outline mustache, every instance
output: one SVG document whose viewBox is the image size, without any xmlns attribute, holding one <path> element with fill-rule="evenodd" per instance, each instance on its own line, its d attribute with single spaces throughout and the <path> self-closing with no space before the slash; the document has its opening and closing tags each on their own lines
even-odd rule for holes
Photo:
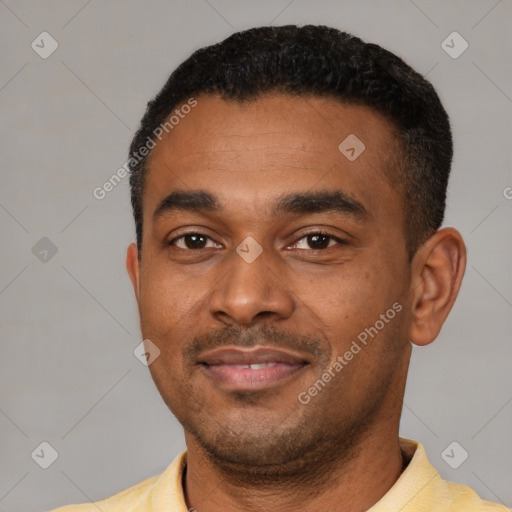
<svg viewBox="0 0 512 512">
<path fill-rule="evenodd" d="M 232 326 L 228 326 L 218 330 L 194 336 L 190 343 L 183 348 L 183 355 L 185 360 L 195 363 L 200 354 L 206 351 L 227 346 L 245 347 L 268 346 L 275 348 L 289 349 L 309 354 L 318 359 L 326 361 L 330 360 L 331 352 L 329 344 L 323 343 L 321 339 L 310 335 L 302 335 L 276 329 L 266 324 L 255 329 L 245 330 Z"/>
</svg>

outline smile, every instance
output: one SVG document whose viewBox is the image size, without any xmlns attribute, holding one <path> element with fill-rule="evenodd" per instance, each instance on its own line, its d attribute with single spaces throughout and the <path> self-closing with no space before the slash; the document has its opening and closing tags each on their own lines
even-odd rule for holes
<svg viewBox="0 0 512 512">
<path fill-rule="evenodd" d="M 261 347 L 255 349 L 245 350 L 238 348 L 223 348 L 204 354 L 200 359 L 199 363 L 204 372 L 216 383 L 224 388 L 234 391 L 241 391 L 245 390 L 252 391 L 278 385 L 287 381 L 310 364 L 300 355 L 280 350 Z"/>
</svg>

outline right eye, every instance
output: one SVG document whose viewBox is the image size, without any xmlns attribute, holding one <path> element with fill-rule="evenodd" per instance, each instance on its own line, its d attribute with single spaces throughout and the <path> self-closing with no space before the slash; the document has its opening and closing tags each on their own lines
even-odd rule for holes
<svg viewBox="0 0 512 512">
<path fill-rule="evenodd" d="M 211 238 L 206 235 L 196 232 L 188 232 L 190 233 L 185 233 L 169 241 L 167 245 L 177 247 L 184 250 L 190 250 L 194 251 L 206 248 L 207 240 L 211 240 L 215 245 L 212 247 L 216 247 L 218 246 Z"/>
</svg>

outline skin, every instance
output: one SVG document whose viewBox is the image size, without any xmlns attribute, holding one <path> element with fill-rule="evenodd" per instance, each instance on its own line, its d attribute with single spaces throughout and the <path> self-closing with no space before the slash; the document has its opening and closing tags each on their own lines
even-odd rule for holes
<svg viewBox="0 0 512 512">
<path fill-rule="evenodd" d="M 149 367 L 161 396 L 184 427 L 188 452 L 184 489 L 187 505 L 201 512 L 331 510 L 356 512 L 367 510 L 389 490 L 403 470 L 398 429 L 412 343 L 423 346 L 435 340 L 458 294 L 467 259 L 461 235 L 453 228 L 440 229 L 421 246 L 409 264 L 404 237 L 402 208 L 403 194 L 387 177 L 398 150 L 391 125 L 379 114 L 366 107 L 342 104 L 333 99 L 269 94 L 245 103 L 227 102 L 214 95 L 197 97 L 197 106 L 153 149 L 143 199 L 143 238 L 141 259 L 134 243 L 127 248 L 127 267 L 138 303 L 142 334 L 160 348 L 161 354 Z M 293 376 L 267 388 L 236 392 L 212 379 L 190 355 L 208 347 L 251 346 L 258 344 L 298 351 L 310 364 Z M 364 217 L 331 211 L 294 214 L 272 212 L 272 207 L 282 194 L 339 190 L 365 207 Z M 396 302 L 403 307 L 306 406 L 298 401 L 298 394 L 307 390 L 348 350 L 358 335 L 377 321 Z M 188 191 L 201 189 L 217 196 L 222 209 L 214 212 L 170 211 L 153 220 L 153 214 L 162 200 L 174 190 Z M 337 146 L 350 134 L 356 134 L 367 148 L 355 161 L 348 161 Z M 249 235 L 262 247 L 262 254 L 250 264 L 235 251 Z M 204 246 L 199 249 L 179 237 L 183 232 L 204 234 Z M 319 250 L 311 236 L 320 230 L 345 241 L 328 238 Z"/>
</svg>

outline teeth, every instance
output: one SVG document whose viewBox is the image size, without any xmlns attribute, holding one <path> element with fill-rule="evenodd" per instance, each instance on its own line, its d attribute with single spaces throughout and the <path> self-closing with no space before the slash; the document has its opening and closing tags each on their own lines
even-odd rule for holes
<svg viewBox="0 0 512 512">
<path fill-rule="evenodd" d="M 256 363 L 254 364 L 237 365 L 233 365 L 231 366 L 235 369 L 246 369 L 257 370 L 262 369 L 266 367 L 271 367 L 276 365 L 278 363 Z"/>
<path fill-rule="evenodd" d="M 252 370 L 256 370 L 261 369 L 267 367 L 275 366 L 277 364 L 275 363 L 263 363 L 259 364 L 250 364 L 249 366 Z"/>
</svg>

